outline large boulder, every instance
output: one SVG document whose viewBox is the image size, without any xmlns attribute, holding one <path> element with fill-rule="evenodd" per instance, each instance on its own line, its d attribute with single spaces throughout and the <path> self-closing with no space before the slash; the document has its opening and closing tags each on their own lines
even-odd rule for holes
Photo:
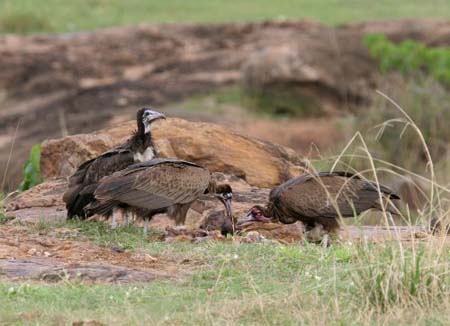
<svg viewBox="0 0 450 326">
<path fill-rule="evenodd" d="M 327 36 L 299 35 L 281 46 L 277 44 L 269 44 L 264 48 L 251 54 L 243 65 L 242 72 L 242 84 L 247 95 L 256 106 L 277 113 L 307 116 L 331 115 L 339 113 L 344 108 L 357 108 L 369 102 L 379 76 L 376 61 L 371 59 L 366 48 L 358 37 L 350 37 L 344 33 L 336 33 L 335 38 L 338 45 L 344 49 L 351 49 L 351 51 L 340 51 L 325 41 Z"/>
<path fill-rule="evenodd" d="M 222 172 L 238 176 L 253 186 L 262 187 L 273 187 L 302 172 L 304 164 L 299 156 L 293 150 L 277 145 L 249 138 L 232 132 L 224 127 L 208 123 L 195 123 L 173 118 L 155 123 L 153 133 L 156 149 L 162 157 L 175 157 L 197 163 L 214 172 Z M 44 178 L 67 176 L 71 175 L 80 164 L 123 142 L 128 138 L 135 128 L 135 122 L 128 122 L 111 128 L 105 129 L 95 133 L 70 136 L 59 139 L 46 141 L 42 144 L 41 166 Z"/>
</svg>

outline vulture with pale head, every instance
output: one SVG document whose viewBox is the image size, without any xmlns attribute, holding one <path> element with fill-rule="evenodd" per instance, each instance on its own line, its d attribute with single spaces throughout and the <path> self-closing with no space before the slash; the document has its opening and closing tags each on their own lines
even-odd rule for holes
<svg viewBox="0 0 450 326">
<path fill-rule="evenodd" d="M 88 218 L 91 214 L 85 211 L 86 206 L 95 201 L 94 193 L 97 188 L 99 180 L 104 177 L 110 175 L 135 163 L 147 161 L 155 157 L 156 153 L 153 144 L 151 132 L 152 123 L 160 119 L 165 119 L 165 115 L 149 108 L 143 108 L 137 111 L 137 130 L 127 142 L 117 147 L 81 164 L 73 175 L 69 179 L 68 189 L 65 193 L 63 197 L 67 210 L 67 218 L 71 219 L 77 216 L 82 219 Z M 105 216 L 113 215 L 113 221 L 112 225 L 115 226 L 115 215 L 113 211 L 104 211 Z"/>
</svg>

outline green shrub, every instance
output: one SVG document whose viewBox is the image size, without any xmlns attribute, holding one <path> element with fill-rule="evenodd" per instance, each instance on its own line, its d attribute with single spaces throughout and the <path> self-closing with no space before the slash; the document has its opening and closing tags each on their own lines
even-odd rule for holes
<svg viewBox="0 0 450 326">
<path fill-rule="evenodd" d="M 355 257 L 355 264 L 360 266 L 351 273 L 352 279 L 356 286 L 357 292 L 354 294 L 370 305 L 376 307 L 382 311 L 389 309 L 394 306 L 432 306 L 446 297 L 450 280 L 450 266 L 448 262 L 449 256 L 444 251 L 440 252 L 438 246 L 434 247 L 430 242 L 424 246 L 416 246 L 414 250 L 403 250 L 401 242 L 397 245 L 383 246 L 369 245 L 357 247 L 358 253 Z"/>
<path fill-rule="evenodd" d="M 37 144 L 31 149 L 30 153 L 29 158 L 26 162 L 23 167 L 23 174 L 24 178 L 22 182 L 19 187 L 19 191 L 24 191 L 42 182 L 42 178 L 40 168 L 40 160 L 41 148 L 40 144 Z"/>
<path fill-rule="evenodd" d="M 372 34 L 364 37 L 363 42 L 368 48 L 372 56 L 378 60 L 380 71 L 384 73 L 391 71 L 398 71 L 406 77 L 421 71 L 429 75 L 446 86 L 450 86 L 450 48 L 434 48 L 428 47 L 424 44 L 416 41 L 408 40 L 398 44 L 389 41 L 385 35 L 379 34 Z"/>
<path fill-rule="evenodd" d="M 0 225 L 5 224 L 8 220 L 8 219 L 5 214 L 3 210 L 4 209 L 0 209 Z"/>
<path fill-rule="evenodd" d="M 52 26 L 46 18 L 38 16 L 34 13 L 14 12 L 13 13 L 3 14 L 0 18 L 0 32 L 7 33 L 14 33 L 25 34 L 33 32 L 48 32 L 53 30 Z"/>
</svg>

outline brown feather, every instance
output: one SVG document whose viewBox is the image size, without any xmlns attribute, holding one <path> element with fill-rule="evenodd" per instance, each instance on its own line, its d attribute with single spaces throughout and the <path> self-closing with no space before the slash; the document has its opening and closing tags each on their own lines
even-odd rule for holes
<svg viewBox="0 0 450 326">
<path fill-rule="evenodd" d="M 338 217 L 352 217 L 361 214 L 362 212 L 372 208 L 381 210 L 377 185 L 372 182 L 364 180 L 358 176 L 342 172 L 325 172 L 317 175 L 307 174 L 301 176 L 290 180 L 271 191 L 267 214 L 271 214 L 276 219 L 284 223 L 293 223 L 299 220 L 310 226 L 314 226 L 317 223 L 322 224 L 326 230 L 330 231 L 339 228 Z M 384 198 L 399 199 L 390 189 L 380 184 L 380 189 Z M 387 210 L 394 213 L 393 207 L 388 205 Z"/>
<path fill-rule="evenodd" d="M 136 153 L 142 153 L 149 147 L 154 147 L 150 133 L 145 134 L 142 120 L 142 116 L 145 108 L 137 111 L 137 130 L 127 142 L 93 159 L 87 161 L 80 165 L 76 172 L 69 178 L 69 182 L 68 189 L 63 197 L 68 213 L 68 219 L 77 216 L 84 218 L 90 215 L 85 213 L 85 207 L 95 201 L 94 194 L 97 184 L 102 178 L 123 169 L 136 162 L 134 157 Z"/>
<path fill-rule="evenodd" d="M 99 203 L 110 206 L 113 201 L 117 205 L 124 204 L 141 209 L 147 210 L 146 215 L 151 216 L 156 212 L 164 212 L 168 210 L 169 215 L 176 220 L 177 223 L 184 223 L 187 211 L 193 201 L 200 197 L 210 185 L 211 181 L 211 176 L 209 171 L 193 163 L 174 159 L 155 159 L 150 161 L 133 165 L 108 177 L 103 178 L 100 183 L 95 192 L 95 196 Z M 92 205 L 89 208 L 95 212 L 98 208 Z"/>
</svg>

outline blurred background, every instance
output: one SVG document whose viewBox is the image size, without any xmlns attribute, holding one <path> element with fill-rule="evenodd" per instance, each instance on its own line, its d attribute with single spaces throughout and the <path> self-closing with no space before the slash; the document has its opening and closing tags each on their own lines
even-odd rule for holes
<svg viewBox="0 0 450 326">
<path fill-rule="evenodd" d="M 174 116 L 192 120 L 218 123 L 249 136 L 278 143 L 293 148 L 320 169 L 330 168 L 339 155 L 339 167 L 363 170 L 371 167 L 371 158 L 388 183 L 397 187 L 421 207 L 421 189 L 426 191 L 430 174 L 430 155 L 438 179 L 443 186 L 449 181 L 450 103 L 450 1 L 368 0 L 278 0 L 209 1 L 103 0 L 44 1 L 0 0 L 0 170 L 2 177 L 1 191 L 7 192 L 16 189 L 29 171 L 33 170 L 33 155 L 38 157 L 38 149 L 30 153 L 33 146 L 47 139 L 88 132 L 132 119 L 137 108 L 147 105 Z M 392 98 L 405 112 L 401 112 L 386 96 Z M 411 120 L 417 124 L 418 130 L 412 127 Z"/>
</svg>

